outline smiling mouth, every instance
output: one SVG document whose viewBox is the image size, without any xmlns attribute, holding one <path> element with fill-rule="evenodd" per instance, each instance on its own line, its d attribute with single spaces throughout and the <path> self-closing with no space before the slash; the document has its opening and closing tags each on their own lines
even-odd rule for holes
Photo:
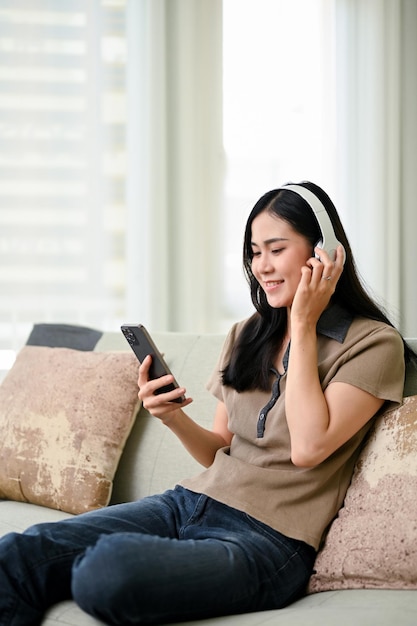
<svg viewBox="0 0 417 626">
<path fill-rule="evenodd" d="M 264 283 L 265 289 L 272 289 L 282 284 L 283 284 L 284 281 L 283 280 L 279 280 L 277 281 L 269 281 Z"/>
</svg>

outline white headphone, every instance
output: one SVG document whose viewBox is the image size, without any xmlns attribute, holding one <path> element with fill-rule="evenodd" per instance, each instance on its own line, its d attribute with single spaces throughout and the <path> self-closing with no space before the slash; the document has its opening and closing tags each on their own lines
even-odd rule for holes
<svg viewBox="0 0 417 626">
<path fill-rule="evenodd" d="M 321 237 L 316 244 L 316 246 L 326 250 L 332 260 L 335 260 L 337 246 L 342 245 L 337 239 L 331 222 L 328 214 L 321 200 L 310 190 L 300 185 L 294 184 L 279 187 L 279 189 L 292 191 L 302 197 L 308 204 L 311 208 L 317 220 L 321 235 Z M 346 254 L 343 247 L 344 257 L 345 262 Z M 317 254 L 316 258 L 320 258 Z"/>
</svg>

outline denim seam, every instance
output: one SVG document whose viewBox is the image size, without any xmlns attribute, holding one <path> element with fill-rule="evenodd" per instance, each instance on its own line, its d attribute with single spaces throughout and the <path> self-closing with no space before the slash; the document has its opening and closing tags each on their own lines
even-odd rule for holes
<svg viewBox="0 0 417 626">
<path fill-rule="evenodd" d="M 192 512 L 182 525 L 179 530 L 179 537 L 183 537 L 186 529 L 191 525 L 195 524 L 201 516 L 208 503 L 208 497 L 202 494 L 201 493 L 198 497 L 197 501 Z"/>
</svg>

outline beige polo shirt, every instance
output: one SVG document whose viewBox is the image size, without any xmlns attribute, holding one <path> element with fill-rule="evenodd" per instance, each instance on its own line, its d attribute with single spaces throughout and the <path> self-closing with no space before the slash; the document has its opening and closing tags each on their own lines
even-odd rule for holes
<svg viewBox="0 0 417 626">
<path fill-rule="evenodd" d="M 180 482 L 184 487 L 207 496 L 246 513 L 287 536 L 301 540 L 318 549 L 326 529 L 341 507 L 361 444 L 374 419 L 370 420 L 360 431 L 318 466 L 311 468 L 298 468 L 290 460 L 290 437 L 285 414 L 285 397 L 286 373 L 279 379 L 278 397 L 268 413 L 260 430 L 259 426 L 261 413 L 271 400 L 271 392 L 253 390 L 239 393 L 222 385 L 220 372 L 228 361 L 232 347 L 244 323 L 240 322 L 231 328 L 217 366 L 208 384 L 208 389 L 226 405 L 229 418 L 229 428 L 233 435 L 231 446 L 219 450 L 212 465 L 196 477 Z M 402 339 L 396 330 L 383 323 L 357 317 L 352 320 L 348 313 L 336 305 L 323 314 L 318 325 L 318 371 L 323 390 L 333 381 L 344 382 L 360 388 L 385 401 L 384 409 L 391 403 L 401 403 L 404 383 L 404 360 Z"/>
</svg>

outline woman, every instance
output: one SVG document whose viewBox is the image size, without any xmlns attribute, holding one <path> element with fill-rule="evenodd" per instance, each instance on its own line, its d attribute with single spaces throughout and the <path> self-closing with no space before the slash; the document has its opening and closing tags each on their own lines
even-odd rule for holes
<svg viewBox="0 0 417 626">
<path fill-rule="evenodd" d="M 21 535 L 9 535 L 0 542 L 0 625 L 38 624 L 48 606 L 72 595 L 81 608 L 109 624 L 164 623 L 283 607 L 303 594 L 325 531 L 341 506 L 361 444 L 374 419 L 386 406 L 401 403 L 404 380 L 404 359 L 413 356 L 399 334 L 364 291 L 359 282 L 346 236 L 331 200 L 318 186 L 308 183 L 270 191 L 257 202 L 247 221 L 244 242 L 244 264 L 256 313 L 231 329 L 208 387 L 219 400 L 211 432 L 187 417 L 184 409 L 192 400 L 173 402 L 186 392 L 184 387 L 155 396 L 156 389 L 171 382 L 170 376 L 149 381 L 150 356 L 139 367 L 139 395 L 145 407 L 171 429 L 206 470 L 163 494 L 81 515 L 63 522 L 35 526 Z M 334 259 L 316 244 L 322 238 L 316 216 L 302 194 L 306 188 L 330 217 L 339 245 Z"/>
</svg>

